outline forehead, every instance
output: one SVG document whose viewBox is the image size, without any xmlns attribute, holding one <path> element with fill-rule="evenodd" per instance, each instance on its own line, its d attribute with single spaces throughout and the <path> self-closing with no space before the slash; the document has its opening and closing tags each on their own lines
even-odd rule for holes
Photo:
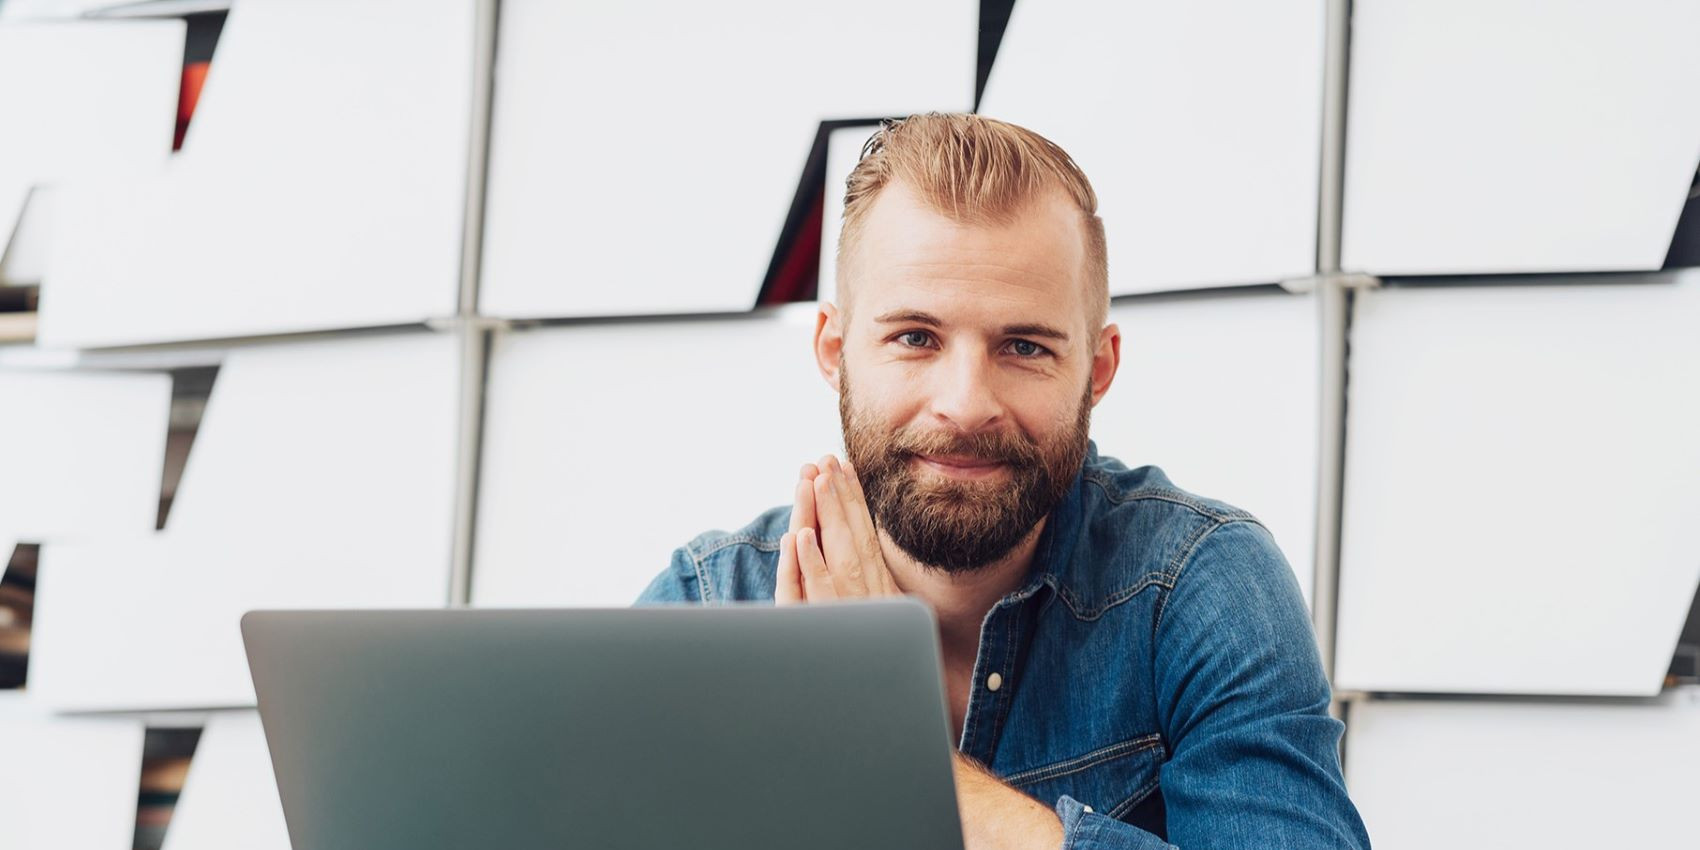
<svg viewBox="0 0 1700 850">
<path fill-rule="evenodd" d="M 1005 223 L 961 223 L 931 209 L 908 186 L 896 181 L 878 194 L 866 215 L 853 260 L 853 282 L 849 288 L 858 314 L 873 316 L 897 308 L 921 309 L 957 323 L 1001 323 L 1042 320 L 1069 328 L 1084 321 L 1086 309 L 1085 250 L 1081 214 L 1060 192 L 1036 198 Z"/>
</svg>

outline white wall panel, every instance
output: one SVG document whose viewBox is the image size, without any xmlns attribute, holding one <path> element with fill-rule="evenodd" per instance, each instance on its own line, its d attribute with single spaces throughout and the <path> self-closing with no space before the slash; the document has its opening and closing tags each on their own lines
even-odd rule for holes
<svg viewBox="0 0 1700 850">
<path fill-rule="evenodd" d="M 1346 765 L 1349 786 L 1377 849 L 1400 850 L 1536 847 L 1563 850 L 1605 847 L 1686 847 L 1695 844 L 1694 799 L 1700 784 L 1700 700 L 1693 689 L 1682 689 L 1651 703 L 1560 704 L 1527 702 L 1496 703 L 1374 700 L 1353 705 Z"/>
<path fill-rule="evenodd" d="M 115 709 L 237 706 L 253 702 L 238 629 L 240 614 L 259 607 L 430 607 L 446 602 L 455 442 L 456 343 L 449 335 L 420 334 L 262 347 L 232 351 L 219 373 L 165 531 L 140 541 L 48 544 L 41 553 L 30 686 L 58 708 Z"/>
<path fill-rule="evenodd" d="M 218 712 L 210 717 L 196 747 L 190 769 L 165 836 L 163 850 L 291 850 L 266 743 L 258 715 L 253 711 Z"/>
<path fill-rule="evenodd" d="M 0 23 L 0 125 L 8 129 L 0 135 L 0 254 L 6 254 L 31 188 L 54 185 L 60 181 L 128 171 L 159 169 L 170 155 L 184 48 L 184 24 L 180 21 L 97 22 Z M 13 250 L 42 251 L 44 228 L 34 228 L 30 246 L 13 246 Z"/>
<path fill-rule="evenodd" d="M 75 18 L 100 8 L 118 5 L 125 0 L 3 0 L 0 4 L 0 20 L 50 19 L 67 18 Z"/>
<path fill-rule="evenodd" d="M 1314 273 L 1321 116 L 1324 4 L 1318 0 L 1220 0 L 1180 3 L 1106 3 L 1090 0 L 1016 3 L 982 100 L 980 112 L 1031 128 L 1067 149 L 1094 184 L 1107 230 L 1112 290 L 1116 294 L 1250 283 L 1270 283 Z"/>
<path fill-rule="evenodd" d="M 0 816 L 0 842 L 9 850 L 124 850 L 133 844 L 144 740 L 144 726 L 138 719 L 57 717 L 49 713 L 22 691 L 0 691 Z"/>
<path fill-rule="evenodd" d="M 894 0 L 798 2 L 767 0 L 669 5 L 663 13 L 641 4 L 509 0 L 502 8 L 481 306 L 500 316 L 576 316 L 749 310 L 754 303 L 821 120 L 902 115 L 925 110 L 966 110 L 973 98 L 978 4 L 969 0 L 917 4 Z"/>
<path fill-rule="evenodd" d="M 810 351 L 814 305 L 795 305 L 777 313 L 747 318 L 574 326 L 518 332 L 502 337 L 491 359 L 474 599 L 480 605 L 629 605 L 652 578 L 667 567 L 672 550 L 710 528 L 736 530 L 770 507 L 789 504 L 800 465 L 841 449 L 836 394 L 821 380 Z"/>
<path fill-rule="evenodd" d="M 472 58 L 473 0 L 364 0 L 241 0 L 231 11 L 183 150 L 163 173 L 81 186 L 59 200 L 67 238 L 56 239 L 43 296 L 39 338 L 47 345 L 91 346 L 407 323 L 454 311 L 463 215 Z"/>
<path fill-rule="evenodd" d="M 168 375 L 0 370 L 0 445 L 10 447 L 0 477 L 0 530 L 24 540 L 35 542 L 106 534 L 143 535 L 152 532 L 157 518 L 172 384 Z"/>
<path fill-rule="evenodd" d="M 1314 298 L 1282 293 L 1125 303 L 1113 306 L 1108 319 L 1118 324 L 1123 334 L 1121 367 L 1113 385 L 1094 411 L 1093 436 L 1101 453 L 1114 456 L 1131 466 L 1155 463 L 1179 486 L 1207 497 L 1219 499 L 1252 512 L 1270 529 L 1294 570 L 1308 601 L 1312 584 L 1316 486 L 1318 378 L 1316 309 Z"/>
<path fill-rule="evenodd" d="M 1700 544 L 1693 532 L 1700 496 L 1700 276 L 1686 275 L 1674 283 L 1390 289 L 1360 293 L 1353 320 L 1337 681 L 1341 687 L 1368 690 L 1647 695 L 1657 691 L 1700 577 Z"/>
<path fill-rule="evenodd" d="M 1700 57 L 1688 35 L 1700 29 L 1700 4 L 1646 0 L 1605 4 L 1579 0 L 1361 0 L 1353 5 L 1343 257 L 1345 268 L 1381 274 L 1423 274 L 1658 269 L 1663 262 L 1700 155 L 1700 105 L 1692 95 L 1700 83 Z"/>
</svg>

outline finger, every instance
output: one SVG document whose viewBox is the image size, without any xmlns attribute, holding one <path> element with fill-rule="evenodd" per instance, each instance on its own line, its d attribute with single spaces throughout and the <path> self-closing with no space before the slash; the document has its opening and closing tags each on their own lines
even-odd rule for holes
<svg viewBox="0 0 1700 850">
<path fill-rule="evenodd" d="M 880 548 L 878 531 L 854 468 L 846 460 L 835 472 L 835 480 L 841 493 L 841 501 L 851 533 L 863 563 L 884 565 L 885 561 Z M 866 580 L 871 592 L 877 594 L 890 594 L 899 592 L 887 569 L 870 569 Z"/>
<path fill-rule="evenodd" d="M 781 536 L 780 545 L 780 556 L 776 576 L 775 599 L 776 605 L 788 605 L 801 603 L 804 598 L 801 572 L 795 545 L 796 534 L 791 531 Z"/>
<path fill-rule="evenodd" d="M 791 518 L 790 531 L 795 532 L 803 528 L 818 528 L 816 504 L 812 482 L 813 476 L 807 475 L 805 470 L 805 476 L 799 480 L 794 493 L 794 504 Z M 806 469 L 813 467 L 809 464 Z"/>
<path fill-rule="evenodd" d="M 834 580 L 834 585 L 841 596 L 860 596 L 869 594 L 863 553 L 854 536 L 854 528 L 843 504 L 841 474 L 830 469 L 824 469 L 814 482 L 816 512 L 820 527 L 821 550 Z"/>
<path fill-rule="evenodd" d="M 870 536 L 871 540 L 877 541 L 877 533 L 867 500 L 856 470 L 846 460 L 841 467 L 845 485 L 847 507 L 855 520 Z"/>
<path fill-rule="evenodd" d="M 803 528 L 794 537 L 795 549 L 803 581 L 803 592 L 805 597 L 812 602 L 837 598 L 838 594 L 832 577 L 819 545 L 817 532 L 811 528 Z"/>
</svg>

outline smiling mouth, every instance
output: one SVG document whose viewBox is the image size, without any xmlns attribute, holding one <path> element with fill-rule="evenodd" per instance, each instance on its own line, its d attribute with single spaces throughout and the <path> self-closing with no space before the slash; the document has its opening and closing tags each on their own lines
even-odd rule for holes
<svg viewBox="0 0 1700 850">
<path fill-rule="evenodd" d="M 922 465 L 948 477 L 969 480 L 988 478 L 1001 474 L 1008 466 L 1004 463 L 971 457 L 946 455 L 917 455 L 914 459 Z"/>
</svg>

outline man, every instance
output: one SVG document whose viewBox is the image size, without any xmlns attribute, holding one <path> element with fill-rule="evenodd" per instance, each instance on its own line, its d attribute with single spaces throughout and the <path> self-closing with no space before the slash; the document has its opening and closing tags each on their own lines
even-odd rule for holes
<svg viewBox="0 0 1700 850">
<path fill-rule="evenodd" d="M 1028 130 L 978 116 L 929 114 L 887 124 L 870 140 L 848 183 L 835 305 L 822 304 L 813 349 L 822 376 L 839 392 L 846 458 L 803 465 L 791 507 L 771 510 L 737 533 L 707 533 L 681 548 L 639 602 L 761 600 L 790 604 L 905 593 L 923 600 L 937 613 L 954 735 L 959 811 L 970 848 L 1368 847 L 1367 835 L 1343 785 L 1336 748 L 1344 727 L 1326 713 L 1330 698 L 1297 582 L 1268 532 L 1245 512 L 1177 489 L 1156 467 L 1128 469 L 1088 441 L 1089 412 L 1111 385 L 1119 364 L 1120 330 L 1106 323 L 1108 296 L 1104 233 L 1091 185 L 1064 151 Z"/>
</svg>

